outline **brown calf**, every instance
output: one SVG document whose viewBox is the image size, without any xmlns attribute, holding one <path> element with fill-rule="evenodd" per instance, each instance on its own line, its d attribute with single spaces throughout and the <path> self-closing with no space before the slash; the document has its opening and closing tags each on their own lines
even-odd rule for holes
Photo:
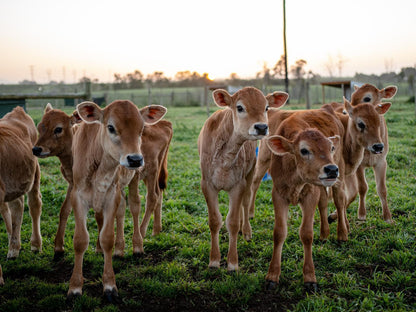
<svg viewBox="0 0 416 312">
<path fill-rule="evenodd" d="M 9 249 L 7 257 L 11 258 L 19 256 L 21 243 L 20 234 L 23 217 L 24 201 L 24 195 L 27 194 L 29 210 L 32 220 L 31 250 L 35 251 L 41 251 L 42 245 L 42 240 L 40 232 L 40 219 L 42 203 L 40 189 L 40 169 L 37 159 L 33 155 L 31 149 L 33 144 L 36 140 L 37 134 L 35 124 L 29 115 L 27 115 L 21 107 L 15 107 L 13 111 L 5 115 L 0 121 L 0 211 L 5 222 L 7 231 L 9 235 Z M 0 265 L 0 285 L 4 284 Z"/>
<path fill-rule="evenodd" d="M 141 153 L 141 139 L 145 124 L 153 124 L 158 122 L 167 111 L 164 107 L 156 105 L 148 106 L 139 110 L 131 101 L 115 101 L 103 109 L 91 102 L 85 102 L 77 105 L 77 112 L 84 121 L 75 134 L 72 147 L 73 155 L 73 189 L 71 193 L 71 204 L 73 208 L 75 218 L 74 247 L 75 254 L 74 267 L 70 282 L 68 293 L 69 298 L 82 293 L 83 280 L 82 267 L 84 254 L 88 246 L 89 238 L 86 222 L 87 213 L 90 207 L 93 207 L 96 213 L 102 216 L 102 227 L 99 234 L 100 238 L 100 244 L 104 254 L 104 269 L 102 279 L 104 293 L 110 302 L 118 296 L 114 272 L 112 266 L 112 251 L 114 243 L 114 221 L 121 199 L 121 180 L 133 179 L 137 168 L 143 167 L 143 157 Z M 130 169 L 130 171 L 124 170 L 124 177 L 122 177 L 122 169 Z"/>
<path fill-rule="evenodd" d="M 389 109 L 392 103 L 383 103 L 376 106 L 366 103 L 358 104 L 352 107 L 349 101 L 344 98 L 344 106 L 337 108 L 346 112 L 346 114 L 340 113 L 336 114 L 343 124 L 345 130 L 345 134 L 343 138 L 343 157 L 345 164 L 345 171 L 346 201 L 347 199 L 346 210 L 354 199 L 349 192 L 348 183 L 351 179 L 355 181 L 355 174 L 357 169 L 361 164 L 366 150 L 372 153 L 378 153 L 383 150 L 383 146 L 381 134 L 382 126 L 380 122 L 380 116 L 384 115 Z M 328 195 L 325 189 L 322 189 L 319 205 L 321 220 L 321 239 L 327 239 L 329 232 L 329 228 L 327 214 Z M 331 106 L 334 107 L 333 103 Z"/>
<path fill-rule="evenodd" d="M 391 213 L 388 207 L 387 198 L 386 176 L 387 164 L 386 157 L 389 149 L 388 138 L 388 132 L 386 122 L 382 113 L 379 115 L 380 123 L 380 134 L 383 146 L 377 151 L 365 149 L 363 159 L 354 176 L 348 177 L 346 181 L 347 195 L 347 202 L 351 203 L 359 193 L 359 197 L 358 220 L 366 220 L 366 212 L 365 199 L 368 188 L 365 176 L 365 168 L 372 167 L 375 175 L 377 192 L 381 202 L 383 218 L 386 222 L 391 223 L 393 222 Z M 374 106 L 378 106 L 384 98 L 389 99 L 393 97 L 397 91 L 397 86 L 390 86 L 383 89 L 379 89 L 370 84 L 365 84 L 360 87 L 355 87 L 355 91 L 351 97 L 351 105 L 355 106 L 361 103 L 368 103 Z M 336 214 L 330 215 L 330 222 L 336 218 Z"/>
<path fill-rule="evenodd" d="M 140 197 L 129 199 L 132 201 L 129 206 L 133 217 L 134 231 L 135 235 L 133 247 L 134 254 L 143 252 L 143 240 L 136 234 L 140 231 L 145 237 L 148 220 L 153 212 L 155 216 L 153 234 L 159 233 L 161 228 L 161 212 L 162 192 L 166 185 L 167 173 L 167 153 L 172 134 L 172 126 L 169 121 L 161 120 L 156 125 L 145 125 L 142 137 L 142 148 L 145 165 L 136 173 L 138 180 L 144 179 L 147 189 L 146 211 L 144 221 L 147 216 L 147 223 L 143 221 L 139 230 L 138 224 L 140 209 Z M 33 154 L 41 158 L 53 156 L 57 156 L 61 163 L 61 171 L 68 184 L 67 194 L 60 210 L 60 219 L 55 241 L 55 258 L 58 259 L 64 255 L 64 234 L 67 220 L 71 210 L 70 199 L 70 194 L 73 186 L 72 167 L 73 160 L 72 156 L 73 126 L 81 121 L 75 112 L 70 116 L 48 104 L 41 121 L 38 125 L 39 138 L 33 150 Z M 120 256 L 124 255 L 124 223 L 125 201 L 121 201 L 117 216 L 117 235 L 114 254 Z M 128 183 L 130 188 L 134 187 L 130 183 L 139 183 L 134 179 Z M 98 240 L 97 241 L 97 251 L 102 251 Z M 98 222 L 102 221 L 98 218 Z"/>
<path fill-rule="evenodd" d="M 274 154 L 271 159 L 270 173 L 273 181 L 272 197 L 275 214 L 275 222 L 273 235 L 274 243 L 273 254 L 266 279 L 270 287 L 274 287 L 279 281 L 281 269 L 282 248 L 287 235 L 287 222 L 289 206 L 299 204 L 302 210 L 302 223 L 299 230 L 299 234 L 304 248 L 304 263 L 303 268 L 304 282 L 307 289 L 313 291 L 317 289 L 317 284 L 312 256 L 313 228 L 315 210 L 319 200 L 319 187 L 332 187 L 335 201 L 339 215 L 345 214 L 345 197 L 343 185 L 343 178 L 344 166 L 342 156 L 342 144 L 343 128 L 334 111 L 322 109 L 320 110 L 294 112 L 282 122 L 273 136 L 265 138 L 265 142 Z M 343 228 L 338 230 L 340 239 L 346 239 L 346 225 L 343 218 L 339 218 L 339 223 L 343 223 Z"/>
<path fill-rule="evenodd" d="M 246 240 L 251 239 L 251 229 L 248 217 L 248 202 L 250 195 L 250 187 L 256 158 L 255 157 L 256 140 L 260 139 L 268 134 L 267 113 L 268 107 L 279 107 L 285 104 L 288 96 L 285 92 L 275 92 L 265 97 L 258 89 L 251 87 L 246 87 L 231 95 L 227 91 L 220 89 L 213 91 L 213 99 L 218 106 L 227 108 L 218 111 L 208 118 L 201 130 L 198 140 L 198 146 L 202 176 L 201 187 L 207 203 L 209 223 L 211 234 L 211 246 L 209 267 L 219 267 L 221 257 L 219 247 L 219 232 L 223 223 L 218 204 L 218 193 L 223 190 L 229 193 L 229 210 L 226 220 L 226 224 L 229 235 L 229 246 L 227 260 L 229 270 L 238 270 L 237 240 L 242 216 L 242 232 Z"/>
</svg>

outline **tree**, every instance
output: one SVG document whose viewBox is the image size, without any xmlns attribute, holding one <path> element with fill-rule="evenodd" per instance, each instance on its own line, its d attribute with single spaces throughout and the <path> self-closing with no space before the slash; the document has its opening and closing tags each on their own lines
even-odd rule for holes
<svg viewBox="0 0 416 312">
<path fill-rule="evenodd" d="M 275 65 L 272 70 L 273 70 L 272 77 L 283 78 L 285 77 L 285 71 L 287 67 L 286 66 L 285 61 L 286 59 L 284 54 L 283 53 L 280 57 L 280 58 Z"/>
<path fill-rule="evenodd" d="M 143 88 L 143 74 L 138 70 L 136 70 L 132 73 L 128 73 L 125 79 L 129 87 L 130 88 L 132 89 Z"/>
</svg>

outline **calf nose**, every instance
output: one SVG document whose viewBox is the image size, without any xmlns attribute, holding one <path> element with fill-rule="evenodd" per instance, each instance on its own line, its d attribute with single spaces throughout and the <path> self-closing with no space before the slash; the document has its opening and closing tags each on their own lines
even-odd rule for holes
<svg viewBox="0 0 416 312">
<path fill-rule="evenodd" d="M 33 155 L 38 156 L 40 156 L 42 152 L 42 148 L 40 147 L 35 146 L 35 147 L 32 148 Z"/>
<path fill-rule="evenodd" d="M 267 135 L 268 127 L 268 125 L 266 124 L 255 124 L 254 127 L 257 132 L 258 135 Z"/>
<path fill-rule="evenodd" d="M 384 149 L 384 144 L 382 143 L 377 143 L 372 145 L 372 152 L 376 154 L 382 153 Z"/>
<path fill-rule="evenodd" d="M 327 175 L 328 178 L 337 178 L 339 174 L 339 170 L 337 166 L 335 165 L 328 165 L 324 167 L 324 171 Z"/>
<path fill-rule="evenodd" d="M 139 167 L 143 165 L 143 156 L 141 155 L 135 154 L 131 154 L 133 155 L 129 155 L 126 157 L 129 165 L 131 167 Z"/>
</svg>

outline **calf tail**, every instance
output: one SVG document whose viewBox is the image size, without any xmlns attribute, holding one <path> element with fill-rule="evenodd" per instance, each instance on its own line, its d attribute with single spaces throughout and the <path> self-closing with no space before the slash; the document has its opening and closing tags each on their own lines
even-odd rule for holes
<svg viewBox="0 0 416 312">
<path fill-rule="evenodd" d="M 166 189 L 167 185 L 168 172 L 167 165 L 168 149 L 167 149 L 160 169 L 158 181 L 159 185 L 159 187 L 162 191 Z"/>
</svg>

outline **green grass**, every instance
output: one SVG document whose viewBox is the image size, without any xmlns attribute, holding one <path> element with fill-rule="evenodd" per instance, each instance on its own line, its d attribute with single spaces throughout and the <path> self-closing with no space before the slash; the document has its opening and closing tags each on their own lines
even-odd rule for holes
<svg viewBox="0 0 416 312">
<path fill-rule="evenodd" d="M 58 159 L 41 159 L 43 207 L 41 223 L 44 250 L 40 253 L 31 253 L 30 248 L 31 221 L 26 208 L 22 230 L 22 253 L 16 260 L 6 260 L 7 248 L 7 236 L 3 221 L 0 221 L 0 260 L 6 284 L 0 288 L 0 311 L 182 311 L 381 311 L 407 311 L 416 309 L 416 245 L 415 241 L 416 207 L 416 124 L 413 105 L 393 100 L 393 105 L 386 117 L 390 134 L 390 148 L 387 177 L 389 201 L 395 222 L 392 226 L 382 221 L 380 203 L 376 194 L 374 176 L 371 170 L 367 170 L 369 189 L 367 200 L 367 222 L 357 221 L 357 200 L 353 203 L 348 212 L 351 228 L 348 242 L 341 244 L 336 241 L 336 224 L 330 224 L 331 234 L 326 244 L 319 241 L 319 215 L 315 219 L 313 255 L 320 292 L 313 295 L 304 294 L 302 273 L 303 251 L 298 234 L 301 217 L 300 207 L 291 207 L 288 223 L 289 231 L 283 250 L 281 281 L 276 290 L 266 290 L 264 280 L 272 254 L 272 234 L 274 219 L 271 197 L 272 181 L 263 182 L 257 196 L 256 217 L 252 220 L 253 240 L 248 243 L 240 237 L 238 243 L 240 272 L 231 274 L 226 271 L 226 255 L 228 247 L 228 235 L 224 226 L 220 233 L 221 267 L 218 271 L 208 269 L 210 242 L 206 204 L 200 189 L 200 172 L 196 141 L 201 127 L 207 116 L 205 107 L 169 108 L 166 118 L 173 122 L 174 134 L 169 153 L 169 179 L 163 202 L 162 233 L 155 237 L 150 236 L 152 224 L 144 241 L 145 255 L 137 259 L 132 256 L 132 224 L 129 211 L 126 217 L 126 255 L 124 259 L 114 259 L 114 265 L 121 301 L 118 305 L 108 304 L 102 297 L 101 278 L 104 258 L 94 252 L 98 231 L 91 211 L 89 218 L 90 245 L 84 257 L 84 295 L 71 303 L 65 301 L 74 258 L 72 239 L 74 225 L 73 214 L 69 218 L 65 240 L 66 255 L 63 261 L 53 262 L 53 242 L 58 223 L 59 208 L 65 196 L 66 184 L 60 173 Z M 225 220 L 228 202 L 227 193 L 220 193 L 220 209 Z M 38 110 L 29 110 L 35 121 L 39 122 L 42 112 Z M 142 183 L 140 189 L 143 208 L 145 200 L 145 190 Z"/>
</svg>

